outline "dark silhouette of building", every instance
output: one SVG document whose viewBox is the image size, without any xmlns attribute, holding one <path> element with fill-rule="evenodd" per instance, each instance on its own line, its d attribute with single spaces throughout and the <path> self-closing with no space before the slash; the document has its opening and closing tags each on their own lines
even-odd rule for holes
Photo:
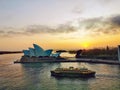
<svg viewBox="0 0 120 90">
<path fill-rule="evenodd" d="M 74 57 L 79 58 L 81 57 L 82 50 L 78 50 L 76 53 L 76 56 Z"/>
</svg>

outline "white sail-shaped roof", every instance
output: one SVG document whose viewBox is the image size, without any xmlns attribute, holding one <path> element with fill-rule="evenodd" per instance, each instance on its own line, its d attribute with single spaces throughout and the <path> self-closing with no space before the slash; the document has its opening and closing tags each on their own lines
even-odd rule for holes
<svg viewBox="0 0 120 90">
<path fill-rule="evenodd" d="M 30 54 L 29 50 L 23 50 L 24 56 L 29 56 Z"/>
<path fill-rule="evenodd" d="M 30 55 L 29 53 L 30 57 L 35 56 L 36 56 L 35 53 L 35 49 L 31 48 L 29 48 Z"/>
<path fill-rule="evenodd" d="M 53 50 L 51 49 L 47 49 L 49 50 L 44 51 L 44 56 L 50 56 Z"/>
<path fill-rule="evenodd" d="M 44 49 L 43 49 L 39 46 L 37 44 L 33 44 L 35 51 L 35 55 L 36 57 L 43 56 L 44 56 Z"/>
<path fill-rule="evenodd" d="M 51 56 L 51 54 L 53 50 L 51 49 L 45 50 L 38 45 L 37 44 L 33 44 L 34 48 L 29 48 L 29 50 L 23 50 L 24 56 L 31 56 L 29 57 L 36 56 L 36 57 L 43 56 L 49 56 L 47 57 Z M 58 55 L 57 54 L 57 56 L 58 56 Z"/>
</svg>

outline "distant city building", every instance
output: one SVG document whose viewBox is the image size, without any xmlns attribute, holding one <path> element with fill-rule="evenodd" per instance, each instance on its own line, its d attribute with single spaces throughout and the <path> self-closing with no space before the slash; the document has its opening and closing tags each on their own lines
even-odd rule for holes
<svg viewBox="0 0 120 90">
<path fill-rule="evenodd" d="M 106 50 L 109 51 L 109 46 L 108 47 L 107 45 Z"/>
<path fill-rule="evenodd" d="M 61 52 L 56 52 L 58 53 L 51 54 L 52 57 L 60 57 Z"/>
<path fill-rule="evenodd" d="M 120 45 L 118 45 L 118 59 L 120 63 Z"/>
</svg>

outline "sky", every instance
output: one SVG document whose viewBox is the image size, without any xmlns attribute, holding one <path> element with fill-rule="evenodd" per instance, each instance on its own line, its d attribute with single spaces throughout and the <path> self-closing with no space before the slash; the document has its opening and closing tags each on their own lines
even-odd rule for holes
<svg viewBox="0 0 120 90">
<path fill-rule="evenodd" d="M 120 10 L 119 5 L 120 7 L 120 0 L 0 0 L 0 51 L 3 50 L 21 50 L 26 49 L 29 47 L 33 47 L 32 44 L 35 43 L 46 49 L 52 48 L 53 49 L 71 49 L 69 50 L 78 49 L 82 49 L 99 48 L 108 46 L 115 47 L 120 44 Z"/>
</svg>

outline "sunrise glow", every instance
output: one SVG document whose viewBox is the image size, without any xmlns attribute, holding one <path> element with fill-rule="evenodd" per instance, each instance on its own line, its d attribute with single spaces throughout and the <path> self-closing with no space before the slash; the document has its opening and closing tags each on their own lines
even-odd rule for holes
<svg viewBox="0 0 120 90">
<path fill-rule="evenodd" d="M 102 0 L 90 0 L 92 1 L 84 0 L 75 0 L 77 1 L 71 0 L 43 0 L 29 0 L 26 1 L 22 0 L 17 0 L 7 1 L 2 0 L 1 2 L 0 0 L 0 14 L 1 12 L 0 19 L 0 50 L 19 50 L 26 49 L 24 48 L 31 46 L 32 48 L 32 44 L 35 43 L 45 48 L 46 49 L 50 48 L 57 49 L 87 49 L 99 47 L 106 47 L 107 45 L 113 47 L 117 47 L 118 44 L 120 44 L 120 15 L 119 11 L 120 11 L 119 7 L 120 1 L 118 0 L 115 1 L 111 0 L 104 1 Z"/>
</svg>

